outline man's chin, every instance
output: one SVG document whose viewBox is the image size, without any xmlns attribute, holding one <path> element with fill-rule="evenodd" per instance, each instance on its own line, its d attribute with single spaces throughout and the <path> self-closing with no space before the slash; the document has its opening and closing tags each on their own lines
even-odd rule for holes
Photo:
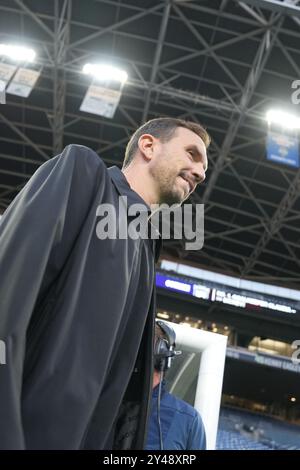
<svg viewBox="0 0 300 470">
<path fill-rule="evenodd" d="M 162 198 L 161 204 L 166 204 L 170 206 L 175 205 L 180 206 L 188 196 L 184 194 L 177 192 L 179 193 L 173 193 L 165 194 Z"/>
</svg>

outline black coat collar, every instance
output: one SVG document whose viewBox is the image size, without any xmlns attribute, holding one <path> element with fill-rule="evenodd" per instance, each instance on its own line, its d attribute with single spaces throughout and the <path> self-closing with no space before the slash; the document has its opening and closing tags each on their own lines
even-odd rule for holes
<svg viewBox="0 0 300 470">
<path fill-rule="evenodd" d="M 117 190 L 121 196 L 126 196 L 127 198 L 128 207 L 134 204 L 141 204 L 145 206 L 145 210 L 150 213 L 150 208 L 146 202 L 131 188 L 125 176 L 122 172 L 117 166 L 113 166 L 108 169 L 109 174 Z"/>
<path fill-rule="evenodd" d="M 151 213 L 150 206 L 140 197 L 138 193 L 133 190 L 130 186 L 125 176 L 117 166 L 113 166 L 109 168 L 108 167 L 108 171 L 113 183 L 115 186 L 118 192 L 121 196 L 126 196 L 127 200 L 128 208 L 134 204 L 140 204 L 144 206 L 150 217 Z M 161 235 L 157 229 L 156 230 L 157 236 L 155 245 L 154 249 L 155 259 L 156 263 L 158 261 L 161 249 L 162 244 L 162 240 Z M 148 221 L 151 223 L 151 220 Z"/>
</svg>

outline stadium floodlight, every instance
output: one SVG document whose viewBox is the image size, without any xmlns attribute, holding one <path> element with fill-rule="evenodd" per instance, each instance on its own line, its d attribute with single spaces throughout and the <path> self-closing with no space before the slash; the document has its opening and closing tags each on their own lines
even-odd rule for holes
<svg viewBox="0 0 300 470">
<path fill-rule="evenodd" d="M 300 129 L 300 118 L 294 115 L 287 113 L 283 111 L 274 109 L 270 109 L 266 114 L 266 121 L 267 119 L 269 125 L 274 124 L 280 125 L 282 127 L 288 129 Z"/>
<path fill-rule="evenodd" d="M 127 81 L 128 77 L 127 73 L 123 70 L 106 64 L 94 64 L 88 63 L 83 66 L 82 72 L 92 76 L 96 79 L 100 80 L 119 81 L 122 85 Z"/>
<path fill-rule="evenodd" d="M 0 102 L 4 104 L 6 101 L 6 93 L 16 95 L 25 98 L 29 96 L 39 77 L 42 69 L 36 70 L 33 68 L 28 67 L 28 64 L 34 61 L 36 54 L 34 50 L 30 48 L 11 44 L 0 43 Z"/>
<path fill-rule="evenodd" d="M 33 62 L 35 58 L 36 54 L 34 50 L 30 48 L 19 46 L 7 44 L 2 44 L 1 42 L 0 47 L 0 56 L 5 56 L 11 59 L 16 61 L 29 62 Z"/>
<path fill-rule="evenodd" d="M 119 103 L 121 97 L 123 86 L 127 80 L 128 76 L 125 71 L 107 64 L 96 64 L 88 63 L 83 66 L 82 73 L 89 75 L 93 78 L 92 83 L 89 87 L 79 110 L 108 118 L 113 118 Z M 96 83 L 96 81 L 101 83 Z"/>
</svg>

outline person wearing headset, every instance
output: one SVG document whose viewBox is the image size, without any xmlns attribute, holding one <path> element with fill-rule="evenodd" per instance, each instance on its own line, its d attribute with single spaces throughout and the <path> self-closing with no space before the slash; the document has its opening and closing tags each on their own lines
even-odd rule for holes
<svg viewBox="0 0 300 470">
<path fill-rule="evenodd" d="M 175 352 L 175 344 L 176 336 L 174 330 L 166 323 L 162 321 L 156 321 L 155 330 L 154 361 L 153 386 L 151 409 L 148 426 L 148 431 L 145 450 L 206 450 L 206 438 L 205 429 L 200 414 L 191 405 L 169 393 L 166 388 L 163 378 L 165 371 L 170 368 L 173 357 L 179 352 Z"/>
</svg>

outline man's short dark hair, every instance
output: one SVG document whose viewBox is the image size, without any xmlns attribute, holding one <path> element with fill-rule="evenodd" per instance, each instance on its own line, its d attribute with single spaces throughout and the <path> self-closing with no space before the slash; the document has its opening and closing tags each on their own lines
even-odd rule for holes
<svg viewBox="0 0 300 470">
<path fill-rule="evenodd" d="M 183 127 L 193 132 L 199 136 L 204 143 L 206 148 L 209 146 L 211 140 L 209 135 L 205 129 L 198 123 L 175 118 L 164 117 L 150 120 L 137 129 L 131 137 L 126 148 L 123 164 L 123 169 L 127 167 L 132 161 L 138 149 L 138 141 L 142 134 L 150 134 L 155 137 L 160 139 L 162 142 L 166 142 L 172 138 L 178 127 Z"/>
<path fill-rule="evenodd" d="M 163 339 L 167 339 L 165 334 L 161 328 L 156 322 L 155 324 L 155 336 L 154 334 L 155 343 L 159 338 Z"/>
</svg>

